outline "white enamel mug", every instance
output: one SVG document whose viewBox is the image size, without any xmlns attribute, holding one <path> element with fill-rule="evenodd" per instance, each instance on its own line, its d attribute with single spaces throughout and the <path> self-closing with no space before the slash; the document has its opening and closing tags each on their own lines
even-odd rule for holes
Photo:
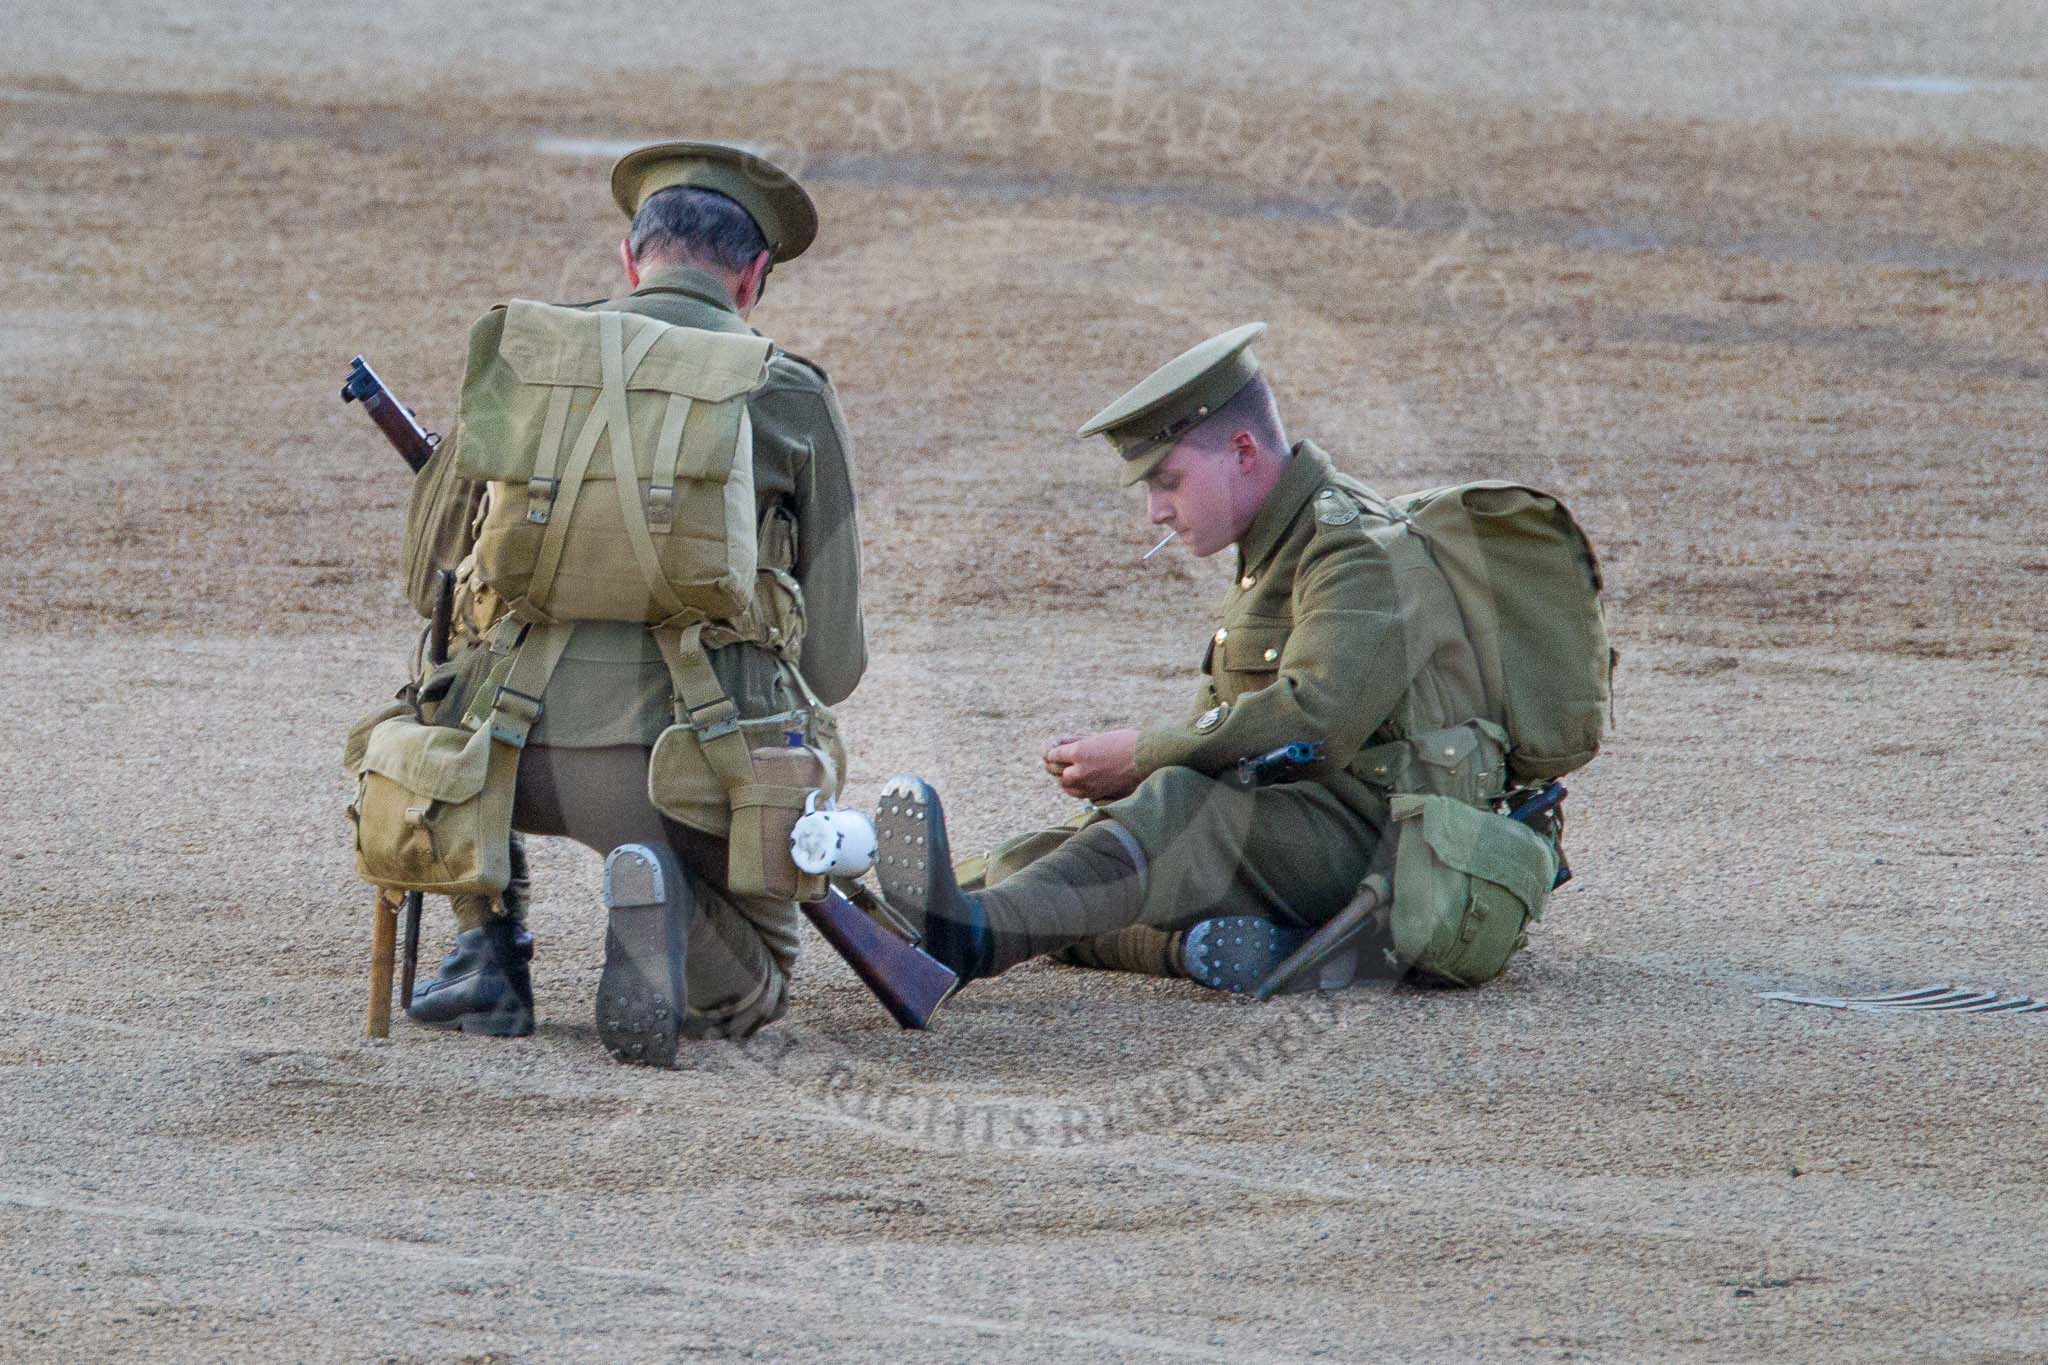
<svg viewBox="0 0 2048 1365">
<path fill-rule="evenodd" d="M 814 791 L 806 801 L 805 814 L 796 822 L 791 837 L 791 855 L 797 867 L 807 874 L 856 877 L 873 867 L 878 849 L 875 827 L 866 813 L 837 807 L 833 801 Z"/>
</svg>

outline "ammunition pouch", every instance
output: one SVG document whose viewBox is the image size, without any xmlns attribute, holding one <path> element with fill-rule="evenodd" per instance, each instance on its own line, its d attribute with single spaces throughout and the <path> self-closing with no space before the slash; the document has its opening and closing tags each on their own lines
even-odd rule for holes
<svg viewBox="0 0 2048 1365">
<path fill-rule="evenodd" d="M 1489 721 L 1475 719 L 1464 724 L 1376 744 L 1361 751 L 1348 767 L 1349 772 L 1371 786 L 1388 793 L 1445 796 L 1479 806 L 1500 797 L 1506 787 L 1508 736 L 1506 729 Z"/>
<path fill-rule="evenodd" d="M 350 734 L 344 757 L 359 786 L 347 812 L 355 826 L 358 876 L 386 889 L 451 895 L 500 895 L 510 882 L 510 835 L 519 757 L 540 714 L 542 692 L 567 643 L 569 627 L 553 626 L 529 630 L 516 651 L 491 672 L 462 725 L 427 724 L 413 718 L 410 706 L 389 707 L 357 724 Z"/>
<path fill-rule="evenodd" d="M 658 738 L 648 762 L 648 800 L 670 820 L 727 840 L 726 890 L 736 896 L 764 896 L 787 900 L 812 900 L 824 895 L 824 879 L 800 873 L 791 856 L 790 835 L 811 791 L 836 796 L 845 760 L 833 715 L 811 692 L 792 658 L 784 661 L 807 703 L 802 709 L 765 717 L 740 718 L 704 654 L 705 642 L 717 628 L 699 624 L 680 630 L 659 627 L 653 632 L 671 676 L 676 720 Z M 794 732 L 801 742 L 792 746 L 784 741 Z"/>
<path fill-rule="evenodd" d="M 1539 918 L 1559 867 L 1551 842 L 1519 821 L 1447 796 L 1410 794 L 1394 796 L 1390 809 L 1397 831 L 1392 918 L 1394 951 L 1403 965 L 1422 975 L 1465 986 L 1479 985 L 1501 974 L 1513 954 L 1526 945 L 1525 925 Z"/>
</svg>

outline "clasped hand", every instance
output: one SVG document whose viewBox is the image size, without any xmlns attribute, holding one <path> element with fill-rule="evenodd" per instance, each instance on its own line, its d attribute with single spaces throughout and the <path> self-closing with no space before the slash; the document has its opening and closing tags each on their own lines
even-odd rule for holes
<svg viewBox="0 0 2048 1365">
<path fill-rule="evenodd" d="M 1131 794 L 1141 781 L 1136 762 L 1137 729 L 1129 728 L 1062 738 L 1047 745 L 1042 754 L 1044 766 L 1068 796 L 1098 802 L 1112 801 Z"/>
</svg>

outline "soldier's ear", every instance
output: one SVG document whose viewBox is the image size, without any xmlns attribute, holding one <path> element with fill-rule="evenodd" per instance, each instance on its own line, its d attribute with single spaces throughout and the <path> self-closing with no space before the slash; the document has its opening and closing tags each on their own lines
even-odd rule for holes
<svg viewBox="0 0 2048 1365">
<path fill-rule="evenodd" d="M 1233 434 L 1231 441 L 1232 449 L 1241 472 L 1249 472 L 1255 465 L 1259 457 L 1260 448 L 1256 439 L 1249 430 L 1239 430 Z"/>
<path fill-rule="evenodd" d="M 736 301 L 743 309 L 749 309 L 758 304 L 765 291 L 765 282 L 772 268 L 773 259 L 771 252 L 764 250 L 753 259 L 742 273 L 738 284 Z"/>
<path fill-rule="evenodd" d="M 640 272 L 630 244 L 630 238 L 622 238 L 619 245 L 620 257 L 629 288 L 638 288 L 640 284 Z"/>
</svg>

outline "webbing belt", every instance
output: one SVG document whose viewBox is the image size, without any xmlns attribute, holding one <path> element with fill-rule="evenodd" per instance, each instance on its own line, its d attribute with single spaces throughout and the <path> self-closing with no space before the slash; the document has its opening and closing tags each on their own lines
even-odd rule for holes
<svg viewBox="0 0 2048 1365">
<path fill-rule="evenodd" d="M 490 692 L 489 709 L 483 719 L 493 741 L 523 750 L 529 734 L 540 718 L 546 687 L 562 656 L 575 626 L 569 623 L 525 625 L 510 657 L 510 666 L 495 690 Z"/>
</svg>

